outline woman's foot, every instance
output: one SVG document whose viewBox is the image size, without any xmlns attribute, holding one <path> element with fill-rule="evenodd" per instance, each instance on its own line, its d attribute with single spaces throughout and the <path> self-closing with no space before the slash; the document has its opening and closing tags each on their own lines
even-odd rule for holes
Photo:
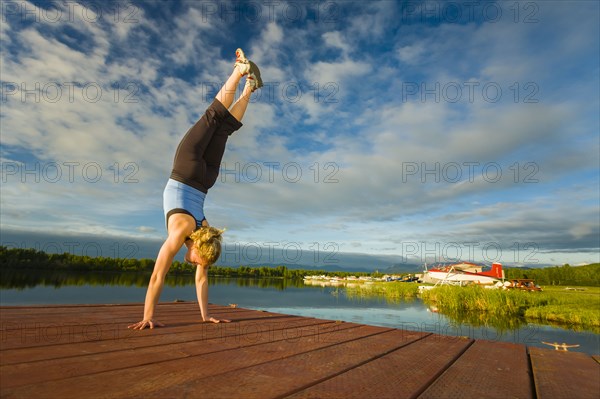
<svg viewBox="0 0 600 399">
<path fill-rule="evenodd" d="M 262 87 L 263 83 L 258 66 L 252 61 L 248 61 L 249 65 L 249 70 L 245 86 L 249 86 L 252 92 Z"/>
<path fill-rule="evenodd" d="M 240 48 L 239 47 L 236 51 L 236 61 L 233 68 L 237 68 L 239 73 L 241 74 L 241 76 L 247 75 L 250 71 L 251 67 L 249 61 L 245 56 L 244 51 Z"/>
</svg>

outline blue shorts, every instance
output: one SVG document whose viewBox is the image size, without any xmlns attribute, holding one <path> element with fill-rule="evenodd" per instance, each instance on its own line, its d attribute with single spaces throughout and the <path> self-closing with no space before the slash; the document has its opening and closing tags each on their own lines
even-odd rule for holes
<svg viewBox="0 0 600 399">
<path fill-rule="evenodd" d="M 165 216 L 165 220 L 168 228 L 168 219 L 172 214 L 179 213 L 188 214 L 194 218 L 197 228 L 201 226 L 202 222 L 205 218 L 203 210 L 203 207 L 206 194 L 190 186 L 175 180 L 169 179 L 163 193 L 163 207 Z"/>
</svg>

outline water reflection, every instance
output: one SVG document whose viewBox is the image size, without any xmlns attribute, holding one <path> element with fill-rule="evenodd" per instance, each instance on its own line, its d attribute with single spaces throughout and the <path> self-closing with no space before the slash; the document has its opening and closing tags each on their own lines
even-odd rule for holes
<svg viewBox="0 0 600 399">
<path fill-rule="evenodd" d="M 460 325 L 464 324 L 476 327 L 491 327 L 500 332 L 504 332 L 518 329 L 528 325 L 528 323 L 524 317 L 500 317 L 496 314 L 485 312 L 473 313 L 475 312 L 446 312 L 448 311 L 442 313 L 455 324 Z"/>
<path fill-rule="evenodd" d="M 280 278 L 239 278 L 220 277 L 216 276 L 209 278 L 209 284 L 212 285 L 235 284 L 236 286 L 243 287 L 273 288 L 282 291 L 291 288 L 302 288 L 304 285 L 301 280 L 296 280 Z M 193 284 L 193 279 L 191 283 Z"/>
<path fill-rule="evenodd" d="M 454 312 L 446 311 L 442 314 L 455 324 L 464 324 L 479 327 L 492 327 L 498 331 L 503 332 L 515 330 L 523 328 L 531 323 L 524 317 L 503 317 L 494 313 L 482 312 L 478 313 L 470 312 Z M 583 332 L 589 331 L 595 334 L 600 334 L 600 327 L 587 325 L 571 324 L 562 323 L 546 320 L 544 320 L 543 325 L 569 330 Z M 540 320 L 534 320 L 538 323 L 542 323 Z"/>
<path fill-rule="evenodd" d="M 65 286 L 79 286 L 90 285 L 94 286 L 113 285 L 135 286 L 139 287 L 143 286 L 147 286 L 150 275 L 145 273 L 119 272 L 121 273 L 111 272 L 55 271 L 41 270 L 26 270 L 26 271 L 7 269 L 0 269 L 0 289 L 16 289 L 20 290 L 40 286 L 59 288 Z"/>
<path fill-rule="evenodd" d="M 0 289 L 15 289 L 19 290 L 41 286 L 58 288 L 66 286 L 114 286 L 147 287 L 150 277 L 150 273 L 144 272 L 111 272 L 67 271 L 29 270 L 24 271 L 9 269 L 0 269 Z M 209 276 L 209 285 L 234 284 L 240 287 L 274 288 L 278 290 L 283 290 L 293 287 L 303 287 L 302 281 L 279 278 L 231 278 L 215 276 Z M 194 276 L 189 274 L 168 273 L 164 284 L 169 287 L 181 287 L 194 285 Z"/>
</svg>

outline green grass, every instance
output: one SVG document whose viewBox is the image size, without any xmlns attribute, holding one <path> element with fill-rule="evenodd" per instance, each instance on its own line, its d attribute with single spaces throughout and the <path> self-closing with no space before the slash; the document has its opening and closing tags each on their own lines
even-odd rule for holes
<svg viewBox="0 0 600 399">
<path fill-rule="evenodd" d="M 533 294 L 520 291 L 488 290 L 478 287 L 470 287 L 441 286 L 433 289 L 423 292 L 421 296 L 425 302 L 436 304 L 440 310 L 448 312 L 459 312 L 463 311 L 480 312 L 486 312 L 499 315 L 518 315 L 522 313 L 524 309 L 530 307 L 532 303 L 537 302 L 537 298 Z"/>
<path fill-rule="evenodd" d="M 420 295 L 425 304 L 437 308 L 436 310 L 457 322 L 466 322 L 475 325 L 489 325 L 501 329 L 509 329 L 516 328 L 528 321 L 544 324 L 558 325 L 562 327 L 600 332 L 600 287 L 578 287 L 578 291 L 565 290 L 564 286 L 545 287 L 543 292 L 486 289 L 479 287 L 440 286 L 430 290 L 425 291 Z M 375 283 L 347 288 L 347 295 L 352 298 L 379 298 L 395 303 L 416 298 L 418 294 L 418 285 L 410 283 Z"/>
<path fill-rule="evenodd" d="M 585 287 L 583 291 L 566 291 L 564 287 L 555 286 L 546 289 L 542 292 L 531 292 L 515 290 L 489 290 L 478 287 L 465 287 L 444 286 L 423 292 L 422 297 L 425 302 L 435 304 L 441 312 L 448 315 L 470 313 L 484 313 L 492 318 L 523 318 L 530 321 L 540 322 L 544 324 L 558 324 L 565 327 L 576 327 L 600 331 L 600 287 Z"/>
<path fill-rule="evenodd" d="M 576 287 L 584 291 L 573 291 L 565 290 L 566 287 L 556 286 L 544 288 L 540 296 L 540 303 L 530 307 L 525 310 L 524 315 L 527 319 L 543 321 L 545 322 L 568 325 L 575 329 L 586 328 L 591 328 L 596 332 L 600 332 L 600 287 Z M 541 303 L 542 299 L 545 303 Z"/>
<path fill-rule="evenodd" d="M 417 298 L 418 290 L 418 285 L 414 283 L 405 283 L 393 282 L 387 283 L 379 282 L 375 282 L 370 284 L 361 284 L 346 286 L 346 295 L 351 298 L 373 298 L 382 299 L 392 303 L 396 303 L 413 300 Z"/>
</svg>

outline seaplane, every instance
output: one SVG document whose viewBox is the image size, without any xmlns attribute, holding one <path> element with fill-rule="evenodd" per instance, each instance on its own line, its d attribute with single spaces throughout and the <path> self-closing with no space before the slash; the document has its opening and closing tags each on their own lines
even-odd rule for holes
<svg viewBox="0 0 600 399">
<path fill-rule="evenodd" d="M 425 273 L 428 277 L 442 284 L 448 284 L 465 285 L 470 283 L 484 285 L 494 285 L 504 279 L 504 274 L 501 263 L 493 263 L 490 270 L 485 271 L 483 266 L 468 262 L 462 262 L 455 264 L 440 266 L 426 270 Z"/>
</svg>

